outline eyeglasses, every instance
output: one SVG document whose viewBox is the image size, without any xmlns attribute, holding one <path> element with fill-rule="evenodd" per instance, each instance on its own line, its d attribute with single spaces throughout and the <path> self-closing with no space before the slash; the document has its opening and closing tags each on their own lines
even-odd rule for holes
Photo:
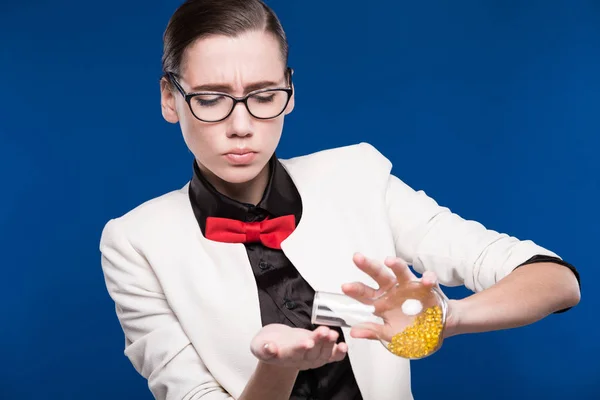
<svg viewBox="0 0 600 400">
<path fill-rule="evenodd" d="M 293 93 L 292 84 L 292 70 L 288 67 L 286 74 L 288 78 L 289 88 L 270 88 L 257 90 L 249 93 L 242 97 L 235 97 L 225 93 L 215 92 L 203 92 L 187 93 L 179 83 L 173 73 L 167 73 L 168 78 L 182 95 L 190 108 L 193 115 L 200 121 L 213 123 L 222 121 L 229 117 L 238 103 L 243 103 L 250 114 L 255 118 L 264 120 L 276 118 L 284 112 L 290 100 Z"/>
</svg>

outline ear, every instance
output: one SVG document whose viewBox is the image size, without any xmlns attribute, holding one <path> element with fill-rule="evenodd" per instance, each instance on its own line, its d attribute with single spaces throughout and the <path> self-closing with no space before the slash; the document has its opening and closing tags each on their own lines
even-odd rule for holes
<svg viewBox="0 0 600 400">
<path fill-rule="evenodd" d="M 161 101 L 161 109 L 163 117 L 167 122 L 173 123 L 177 123 L 179 120 L 176 107 L 176 103 L 175 94 L 171 84 L 167 79 L 168 78 L 163 77 L 160 81 Z"/>
<path fill-rule="evenodd" d="M 287 115 L 290 114 L 293 110 L 295 106 L 295 88 L 293 82 L 292 84 L 292 95 L 284 112 L 286 116 Z"/>
</svg>

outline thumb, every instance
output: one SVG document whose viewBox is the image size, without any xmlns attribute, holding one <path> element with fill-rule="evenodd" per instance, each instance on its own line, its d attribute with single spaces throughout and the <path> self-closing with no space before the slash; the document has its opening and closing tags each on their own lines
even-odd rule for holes
<svg viewBox="0 0 600 400">
<path fill-rule="evenodd" d="M 382 326 L 378 324 L 370 322 L 365 322 L 356 325 L 352 327 L 350 333 L 351 337 L 364 339 L 368 339 L 375 340 L 379 339 L 380 333 Z"/>
<path fill-rule="evenodd" d="M 425 271 L 422 276 L 421 281 L 427 286 L 436 289 L 439 295 L 440 294 L 447 302 L 449 299 L 447 296 L 443 291 L 440 286 L 440 284 L 436 274 L 434 272 L 430 271 Z"/>
<path fill-rule="evenodd" d="M 266 342 L 256 348 L 252 348 L 252 352 L 260 361 L 266 361 L 275 357 L 277 353 L 277 347 L 274 343 L 270 342 Z"/>
</svg>

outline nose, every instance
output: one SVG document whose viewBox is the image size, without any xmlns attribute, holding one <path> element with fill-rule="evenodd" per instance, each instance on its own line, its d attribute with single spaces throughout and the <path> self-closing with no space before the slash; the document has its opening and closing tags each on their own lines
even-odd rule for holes
<svg viewBox="0 0 600 400">
<path fill-rule="evenodd" d="M 252 117 L 249 113 L 246 107 L 243 103 L 238 103 L 235 107 L 228 119 L 229 124 L 228 135 L 230 137 L 236 136 L 240 137 L 244 137 L 252 135 Z"/>
</svg>

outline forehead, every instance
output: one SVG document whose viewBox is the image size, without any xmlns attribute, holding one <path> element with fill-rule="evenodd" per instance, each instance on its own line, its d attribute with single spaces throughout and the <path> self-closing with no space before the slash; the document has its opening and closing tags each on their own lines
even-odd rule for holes
<svg viewBox="0 0 600 400">
<path fill-rule="evenodd" d="M 279 80 L 283 75 L 285 69 L 278 41 L 270 33 L 251 31 L 235 37 L 230 37 L 218 35 L 206 37 L 198 40 L 187 48 L 184 54 L 181 74 L 190 85 L 198 85 L 216 83 L 224 83 L 236 86 L 251 82 L 267 80 Z"/>
</svg>

